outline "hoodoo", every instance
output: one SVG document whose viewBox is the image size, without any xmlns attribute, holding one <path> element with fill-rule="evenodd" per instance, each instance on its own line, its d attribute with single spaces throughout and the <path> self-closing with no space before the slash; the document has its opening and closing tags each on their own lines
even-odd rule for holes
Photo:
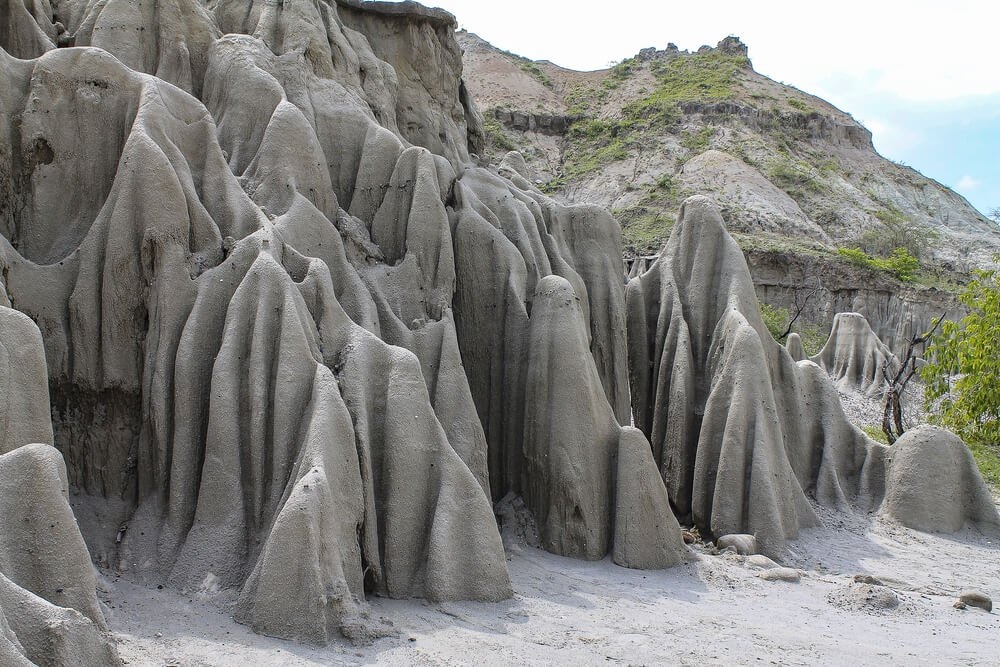
<svg viewBox="0 0 1000 667">
<path fill-rule="evenodd" d="M 511 153 L 499 169 L 482 166 L 482 119 L 465 87 L 453 16 L 417 5 L 347 0 L 239 2 L 60 0 L 0 6 L 0 406 L 0 662 L 99 665 L 118 662 L 96 594 L 93 563 L 135 583 L 191 593 L 210 583 L 228 595 L 236 619 L 262 634 L 320 644 L 342 636 L 362 642 L 383 631 L 366 611 L 368 596 L 499 602 L 514 595 L 493 504 L 511 493 L 523 498 L 547 551 L 634 568 L 667 568 L 691 559 L 676 518 L 696 524 L 706 538 L 748 532 L 771 557 L 816 519 L 811 500 L 838 509 L 876 509 L 886 496 L 890 516 L 924 516 L 912 499 L 940 480 L 914 471 L 848 422 L 826 373 L 810 361 L 795 361 L 765 330 L 746 262 L 709 198 L 689 198 L 662 256 L 626 284 L 620 225 L 601 207 L 560 204 L 528 183 L 520 156 Z M 982 523 L 994 521 L 980 493 L 948 516 Z M 979 473 L 958 460 L 953 483 L 971 485 Z M 82 535 L 66 498 L 76 497 Z"/>
</svg>

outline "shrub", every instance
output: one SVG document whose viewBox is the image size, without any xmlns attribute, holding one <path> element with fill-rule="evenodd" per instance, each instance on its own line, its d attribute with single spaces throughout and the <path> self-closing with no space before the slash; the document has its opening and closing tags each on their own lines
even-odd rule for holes
<svg viewBox="0 0 1000 667">
<path fill-rule="evenodd" d="M 862 250 L 855 248 L 839 247 L 836 252 L 849 263 L 866 269 L 886 272 L 902 282 L 911 282 L 915 279 L 920 266 L 919 261 L 905 248 L 900 247 L 893 250 L 888 258 L 875 258 L 869 255 Z"/>
<path fill-rule="evenodd" d="M 912 222 L 898 209 L 891 205 L 872 214 L 883 224 L 880 228 L 867 230 L 858 238 L 858 246 L 868 254 L 883 257 L 890 255 L 896 248 L 904 248 L 913 256 L 919 259 L 924 255 L 930 242 L 937 238 L 938 234 L 926 226 Z"/>
<path fill-rule="evenodd" d="M 790 315 L 788 309 L 781 307 L 776 307 L 761 301 L 759 304 L 760 312 L 765 325 L 772 336 L 776 341 L 783 334 L 787 325 Z"/>
<path fill-rule="evenodd" d="M 924 396 L 930 404 L 940 402 L 939 421 L 970 442 L 1000 445 L 1000 272 L 995 270 L 977 270 L 976 278 L 967 285 L 959 298 L 970 313 L 959 322 L 946 321 L 932 340 L 925 355 L 926 362 L 921 374 L 926 383 Z"/>
<path fill-rule="evenodd" d="M 905 282 L 912 282 L 915 278 L 916 274 L 919 269 L 919 262 L 905 247 L 896 247 L 887 259 L 875 259 L 874 263 L 877 268 L 887 271 L 899 280 Z"/>
<path fill-rule="evenodd" d="M 484 116 L 483 128 L 489 147 L 499 150 L 506 151 L 516 150 L 516 146 L 507 135 L 500 121 L 491 115 Z"/>
</svg>

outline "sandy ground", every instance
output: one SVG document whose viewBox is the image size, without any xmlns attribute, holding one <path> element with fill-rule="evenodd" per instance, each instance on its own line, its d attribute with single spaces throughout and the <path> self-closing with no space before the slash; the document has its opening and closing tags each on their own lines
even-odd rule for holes
<svg viewBox="0 0 1000 667">
<path fill-rule="evenodd" d="M 745 558 L 734 554 L 711 555 L 701 546 L 695 563 L 665 571 L 645 572 L 619 568 L 609 561 L 584 562 L 558 557 L 530 547 L 508 542 L 509 566 L 517 596 L 500 604 L 371 600 L 371 615 L 391 620 L 399 634 L 362 648 L 340 643 L 317 648 L 255 635 L 231 620 L 220 598 L 182 596 L 173 591 L 145 589 L 123 580 L 105 581 L 110 623 L 120 643 L 121 656 L 131 665 L 242 665 L 421 664 L 433 665 L 650 664 L 693 665 L 771 664 L 789 665 L 942 664 L 1000 664 L 1000 614 L 952 608 L 959 590 L 978 587 L 1000 602 L 1000 545 L 980 535 L 930 536 L 866 517 L 823 512 L 823 527 L 807 530 L 791 545 L 783 564 L 801 569 L 802 579 L 796 583 L 763 580 Z M 852 577 L 863 572 L 877 577 L 900 599 L 893 610 L 876 609 L 848 593 L 859 590 Z"/>
</svg>

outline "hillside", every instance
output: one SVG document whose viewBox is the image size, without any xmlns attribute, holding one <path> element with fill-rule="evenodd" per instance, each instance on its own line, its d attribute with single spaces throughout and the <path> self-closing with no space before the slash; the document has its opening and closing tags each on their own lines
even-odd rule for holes
<svg viewBox="0 0 1000 667">
<path fill-rule="evenodd" d="M 734 36 L 690 54 L 671 45 L 665 50 L 646 49 L 608 69 L 592 72 L 574 72 L 545 61 L 533 62 L 496 49 L 472 33 L 460 32 L 466 84 L 487 119 L 492 152 L 497 155 L 512 145 L 523 152 L 536 185 L 568 201 L 593 203 L 613 209 L 623 224 L 629 248 L 639 254 L 658 250 L 673 220 L 677 203 L 692 193 L 710 194 L 722 205 L 731 231 L 782 236 L 819 249 L 857 244 L 876 255 L 880 246 L 872 237 L 898 237 L 902 230 L 920 230 L 930 237 L 926 259 L 958 273 L 987 262 L 1000 246 L 1000 230 L 956 193 L 907 166 L 887 160 L 874 151 L 870 132 L 847 114 L 819 98 L 774 81 L 754 71 L 745 46 Z"/>
<path fill-rule="evenodd" d="M 778 307 L 794 308 L 800 292 L 818 284 L 820 296 L 807 306 L 807 320 L 825 330 L 838 310 L 862 310 L 893 347 L 942 312 L 957 313 L 951 293 L 975 267 L 988 265 L 1000 247 L 1000 230 L 958 194 L 909 167 L 883 158 L 873 147 L 871 133 L 849 115 L 821 99 L 754 72 L 746 46 L 735 36 L 690 54 L 669 44 L 666 50 L 646 49 L 608 69 L 590 72 L 571 71 L 547 61 L 533 61 L 499 50 L 470 32 L 459 32 L 466 85 L 485 117 L 488 156 L 497 163 L 509 149 L 523 153 L 528 179 L 543 191 L 567 203 L 593 203 L 610 209 L 623 226 L 625 252 L 630 258 L 657 254 L 674 225 L 679 203 L 692 194 L 707 194 L 720 204 L 729 229 L 741 244 L 754 271 L 759 297 Z M 892 252 L 900 246 L 921 262 L 913 274 L 893 269 Z"/>
</svg>

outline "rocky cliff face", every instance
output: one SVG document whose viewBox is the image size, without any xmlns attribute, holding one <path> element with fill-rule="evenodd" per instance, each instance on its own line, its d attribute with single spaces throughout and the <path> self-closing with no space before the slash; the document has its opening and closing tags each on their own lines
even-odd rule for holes
<svg viewBox="0 0 1000 667">
<path fill-rule="evenodd" d="M 0 590 L 0 656 L 35 660 L 29 640 L 45 622 L 10 621 L 7 608 L 66 606 L 93 652 L 51 662 L 109 663 L 81 538 L 66 514 L 65 489 L 76 496 L 86 544 L 97 563 L 141 583 L 226 591 L 237 619 L 264 634 L 318 643 L 342 636 L 362 642 L 385 630 L 366 615 L 366 595 L 496 601 L 513 595 L 492 502 L 512 494 L 524 498 L 546 550 L 633 567 L 667 567 L 687 559 L 674 511 L 698 523 L 706 535 L 754 531 L 772 555 L 814 518 L 806 494 L 835 507 L 873 506 L 882 499 L 884 450 L 847 423 L 825 374 L 808 361 L 798 365 L 765 334 L 746 264 L 715 207 L 705 197 L 688 200 L 666 254 L 625 287 L 620 226 L 607 211 L 591 204 L 562 204 L 533 187 L 516 153 L 492 168 L 472 158 L 485 135 L 464 84 L 450 15 L 411 4 L 294 0 L 284 2 L 63 0 L 54 5 L 6 3 L 0 55 L 0 128 L 0 327 L 19 326 L 0 347 L 0 453 L 0 503 L 7 503 L 26 477 L 43 481 L 31 506 L 59 529 L 75 595 L 21 604 L 37 583 L 54 581 L 18 529 L 0 523 L 0 573 L 18 585 Z"/>
</svg>

